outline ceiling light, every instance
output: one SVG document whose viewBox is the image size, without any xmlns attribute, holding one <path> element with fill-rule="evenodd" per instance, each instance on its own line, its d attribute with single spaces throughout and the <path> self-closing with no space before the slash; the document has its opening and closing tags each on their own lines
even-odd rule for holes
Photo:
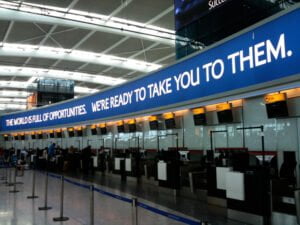
<svg viewBox="0 0 300 225">
<path fill-rule="evenodd" d="M 95 25 L 103 30 L 114 33 L 114 32 L 121 33 L 125 35 L 133 36 L 142 38 L 147 39 L 152 39 L 157 41 L 163 43 L 173 46 L 175 45 L 175 40 L 176 38 L 175 31 L 161 28 L 156 26 L 150 26 L 144 23 L 139 23 L 135 21 L 128 20 L 114 17 L 108 17 L 104 15 L 97 14 L 79 11 L 80 10 L 70 10 L 67 8 L 52 7 L 52 6 L 23 2 L 9 4 L 5 1 L 0 1 L 2 8 L 18 10 L 18 11 L 40 15 L 49 17 L 53 17 L 56 19 L 56 23 L 58 23 L 57 19 L 62 19 L 67 20 L 71 22 L 82 22 L 88 25 Z"/>
<path fill-rule="evenodd" d="M 32 76 L 40 78 L 41 77 L 59 79 L 64 79 L 84 82 L 89 83 L 103 84 L 105 85 L 112 86 L 124 83 L 126 81 L 125 79 L 109 77 L 109 76 L 89 74 L 87 73 L 67 71 L 50 69 L 35 68 L 27 67 L 5 66 L 0 66 L 0 76 L 5 76 L 28 77 L 32 77 Z"/>
<path fill-rule="evenodd" d="M 5 90 L 1 90 L 0 92 L 0 96 L 3 97 L 13 97 L 26 98 L 30 95 L 32 94 L 32 93 L 21 91 L 17 91 Z"/>
<path fill-rule="evenodd" d="M 22 44 L 2 43 L 2 48 L 0 48 L 0 55 L 3 56 L 33 57 L 40 58 L 44 58 L 60 60 L 75 61 L 86 63 L 105 65 L 127 69 L 132 70 L 144 72 L 151 72 L 157 69 L 163 67 L 159 64 L 149 63 L 144 61 L 125 58 L 109 55 L 91 52 L 76 50 L 60 48 L 51 47 L 47 46 L 27 45 Z"/>
<path fill-rule="evenodd" d="M 0 88 L 9 88 L 24 89 L 33 88 L 29 90 L 32 90 L 37 88 L 37 84 L 35 83 L 31 83 L 32 78 L 38 79 L 35 77 L 31 77 L 27 82 L 15 81 L 0 81 Z M 99 91 L 99 89 L 94 89 L 86 87 L 76 86 L 74 88 L 74 92 L 77 94 L 85 94 L 94 93 Z"/>
</svg>

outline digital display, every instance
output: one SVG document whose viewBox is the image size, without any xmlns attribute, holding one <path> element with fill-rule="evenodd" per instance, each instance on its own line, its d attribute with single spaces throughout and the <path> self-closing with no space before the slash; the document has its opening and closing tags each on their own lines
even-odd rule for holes
<svg viewBox="0 0 300 225">
<path fill-rule="evenodd" d="M 274 118 L 287 117 L 289 116 L 287 102 L 285 101 L 279 101 L 277 102 L 266 104 L 267 115 L 269 119 Z"/>
<path fill-rule="evenodd" d="M 219 123 L 232 123 L 233 121 L 233 117 L 232 110 L 230 109 L 226 110 L 217 112 L 218 119 Z"/>
<path fill-rule="evenodd" d="M 230 1 L 231 0 L 174 0 L 175 8 L 175 22 L 176 30 L 180 29 L 184 26 L 192 22 L 209 13 L 215 9 Z"/>
<path fill-rule="evenodd" d="M 92 135 L 97 135 L 97 128 L 94 128 L 92 129 L 91 130 Z"/>
<path fill-rule="evenodd" d="M 107 128 L 105 127 L 101 127 L 100 129 L 101 135 L 106 135 L 107 133 Z"/>
</svg>

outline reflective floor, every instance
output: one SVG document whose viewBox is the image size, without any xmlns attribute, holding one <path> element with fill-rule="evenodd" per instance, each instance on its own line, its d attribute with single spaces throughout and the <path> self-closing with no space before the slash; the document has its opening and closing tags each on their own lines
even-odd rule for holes
<svg viewBox="0 0 300 225">
<path fill-rule="evenodd" d="M 0 225 L 41 225 L 56 224 L 85 225 L 90 224 L 90 195 L 89 190 L 65 182 L 64 216 L 71 218 L 65 222 L 53 222 L 53 217 L 59 217 L 60 213 L 59 209 L 60 191 L 60 180 L 49 176 L 49 188 L 48 203 L 53 209 L 46 211 L 39 211 L 37 207 L 44 206 L 44 191 L 45 175 L 36 171 L 36 194 L 40 197 L 33 200 L 26 197 L 32 194 L 32 171 L 26 171 L 23 177 L 18 177 L 17 180 L 25 183 L 23 184 L 17 184 L 16 189 L 20 191 L 17 193 L 9 193 L 13 188 L 6 185 L 1 180 L 0 189 Z M 206 204 L 201 204 L 197 201 L 183 200 L 179 198 L 170 197 L 166 195 L 153 197 L 155 192 L 147 190 L 147 187 L 143 186 L 136 193 L 140 201 L 160 209 L 183 216 L 190 218 L 188 215 L 194 214 L 198 218 L 207 217 L 212 225 L 242 225 L 233 221 L 229 221 L 215 210 L 219 208 L 209 209 Z M 100 225 L 132 225 L 132 213 L 130 204 L 95 192 L 94 194 L 95 208 L 95 224 Z M 154 214 L 139 207 L 138 212 L 138 225 L 176 225 L 183 224 L 168 218 Z M 110 185 L 94 185 L 98 188 L 112 193 L 131 198 L 129 189 L 133 192 L 138 189 L 132 189 L 132 183 L 121 184 L 117 187 L 112 188 L 114 182 L 116 186 L 119 180 L 109 179 Z M 95 179 L 95 183 L 108 182 L 107 179 L 97 175 L 93 176 Z M 90 183 L 73 177 L 72 180 L 86 184 Z M 5 174 L 5 169 L 0 169 L 0 178 Z M 185 212 L 190 212 L 183 214 L 178 211 Z M 165 204 L 157 204 L 162 201 Z M 212 209 L 214 214 L 210 213 Z M 180 209 L 175 211 L 174 208 Z M 173 208 L 172 210 L 167 208 Z"/>
</svg>

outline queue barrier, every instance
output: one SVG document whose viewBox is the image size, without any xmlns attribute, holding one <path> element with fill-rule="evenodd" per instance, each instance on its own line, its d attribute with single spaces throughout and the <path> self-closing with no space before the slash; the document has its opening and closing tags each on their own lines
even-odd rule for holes
<svg viewBox="0 0 300 225">
<path fill-rule="evenodd" d="M 56 179 L 60 179 L 62 183 L 62 189 L 63 187 L 63 183 L 64 181 L 75 186 L 86 189 L 91 191 L 90 198 L 91 203 L 90 222 L 91 225 L 94 224 L 94 192 L 122 201 L 128 203 L 132 205 L 132 224 L 134 225 L 138 225 L 138 221 L 137 208 L 139 207 L 149 211 L 158 215 L 163 216 L 175 221 L 180 222 L 184 224 L 191 225 L 201 225 L 208 224 L 207 222 L 203 222 L 194 220 L 189 218 L 177 215 L 154 207 L 144 203 L 138 201 L 137 198 L 130 198 L 121 196 L 101 189 L 97 188 L 92 185 L 89 185 L 77 182 L 68 178 L 64 178 L 64 176 L 58 175 L 51 173 L 46 173 L 46 177 L 47 175 L 49 176 Z M 61 210 L 63 207 L 63 205 L 61 205 Z M 60 217 L 63 217 L 62 213 Z M 63 199 L 63 196 L 60 198 Z M 63 193 L 63 189 L 62 192 L 60 193 Z"/>
</svg>

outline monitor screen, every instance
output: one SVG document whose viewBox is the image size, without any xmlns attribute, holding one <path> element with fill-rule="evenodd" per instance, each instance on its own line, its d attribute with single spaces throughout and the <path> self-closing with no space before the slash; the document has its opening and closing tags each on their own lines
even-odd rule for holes
<svg viewBox="0 0 300 225">
<path fill-rule="evenodd" d="M 74 137 L 74 131 L 68 131 L 69 137 Z"/>
<path fill-rule="evenodd" d="M 278 101 L 280 102 L 269 103 L 271 104 L 266 104 L 266 106 L 267 114 L 268 118 L 273 118 L 288 117 L 289 115 L 288 111 L 287 102 L 285 101 Z"/>
<path fill-rule="evenodd" d="M 97 135 L 97 128 L 94 128 L 92 129 L 91 130 L 92 135 Z"/>
<path fill-rule="evenodd" d="M 228 2 L 233 1 L 231 0 L 224 0 L 220 1 L 212 0 L 174 0 L 175 8 L 175 24 L 176 30 L 178 30 L 192 22 L 210 13 L 216 9 L 219 8 Z"/>
<path fill-rule="evenodd" d="M 79 137 L 83 136 L 83 130 L 77 130 L 77 136 Z"/>
<path fill-rule="evenodd" d="M 56 132 L 56 137 L 58 138 L 62 138 L 62 132 Z"/>
<path fill-rule="evenodd" d="M 232 123 L 233 121 L 233 117 L 232 110 L 230 109 L 228 110 L 226 110 L 217 112 L 218 119 L 219 123 Z"/>
<path fill-rule="evenodd" d="M 205 113 L 196 115 L 193 116 L 194 120 L 194 124 L 197 126 L 202 125 L 206 125 L 207 121 L 206 123 L 206 117 Z"/>
<path fill-rule="evenodd" d="M 127 125 L 129 126 L 129 132 L 131 133 L 136 132 L 137 128 L 136 130 L 136 124 L 131 124 Z"/>
<path fill-rule="evenodd" d="M 105 127 L 101 127 L 103 128 L 100 128 L 101 135 L 106 135 L 107 133 L 107 128 Z"/>
<path fill-rule="evenodd" d="M 175 119 L 173 118 L 169 119 L 166 119 L 165 121 L 166 129 L 175 129 L 176 127 Z"/>
<path fill-rule="evenodd" d="M 156 120 L 152 121 L 149 121 L 150 130 L 158 130 L 159 124 L 158 126 L 158 121 Z"/>
<path fill-rule="evenodd" d="M 125 128 L 124 125 L 119 125 L 121 126 L 117 126 L 118 132 L 120 133 L 124 133 L 125 132 Z"/>
</svg>

